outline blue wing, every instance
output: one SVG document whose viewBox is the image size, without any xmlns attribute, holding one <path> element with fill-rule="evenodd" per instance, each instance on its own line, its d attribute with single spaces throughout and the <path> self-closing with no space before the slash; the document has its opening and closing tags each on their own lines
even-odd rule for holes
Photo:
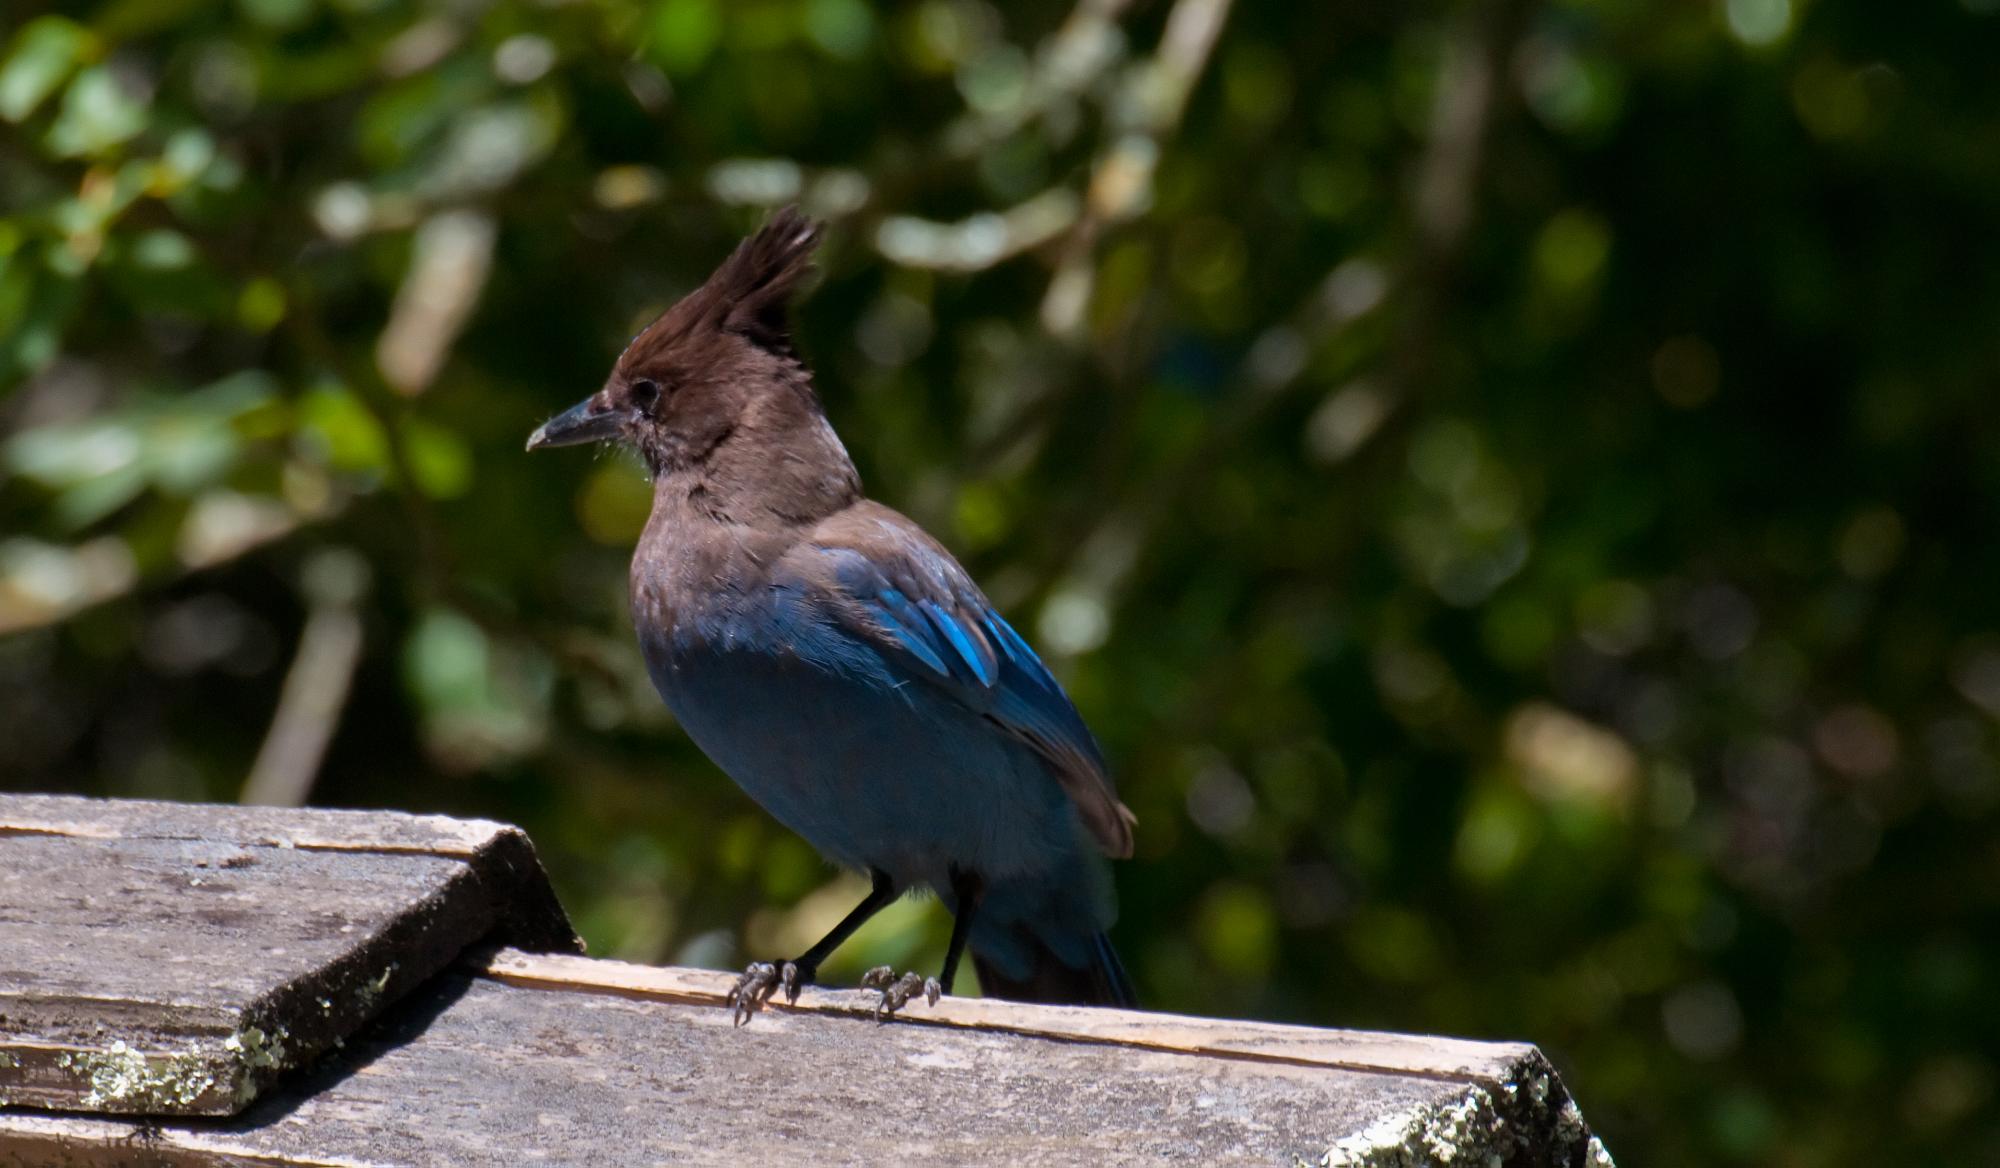
<svg viewBox="0 0 2000 1168">
<path fill-rule="evenodd" d="M 1106 852 L 1119 857 L 1130 855 L 1133 815 L 1117 800 L 1098 746 L 1064 691 L 1029 645 L 993 608 L 948 553 L 917 532 L 885 546 L 814 546 L 821 570 L 810 573 L 835 593 L 832 609 L 846 625 L 912 674 L 931 684 L 1041 755 L 1077 806 L 1085 822 Z"/>
</svg>

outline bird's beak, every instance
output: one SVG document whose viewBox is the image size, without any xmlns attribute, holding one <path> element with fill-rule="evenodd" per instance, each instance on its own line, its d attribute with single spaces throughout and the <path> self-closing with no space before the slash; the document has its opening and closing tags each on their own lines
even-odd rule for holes
<svg viewBox="0 0 2000 1168">
<path fill-rule="evenodd" d="M 601 403 L 595 395 L 546 422 L 527 438 L 526 449 L 532 451 L 546 447 L 566 446 L 613 439 L 620 436 L 625 416 L 623 411 Z"/>
</svg>

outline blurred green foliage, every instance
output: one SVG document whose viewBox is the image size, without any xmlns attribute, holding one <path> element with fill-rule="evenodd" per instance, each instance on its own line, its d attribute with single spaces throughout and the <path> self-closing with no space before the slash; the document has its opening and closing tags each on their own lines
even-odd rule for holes
<svg viewBox="0 0 2000 1168">
<path fill-rule="evenodd" d="M 1141 826 L 1118 934 L 1148 1002 L 1167 1009 L 1537 1040 L 1550 1050 L 1624 1163 L 2000 1163 L 2000 17 L 1994 0 L 1394 3 L 861 0 L 10 0 L 0 42 L 0 784 L 136 796 L 235 799 L 248 776 L 318 802 L 492 814 L 530 828 L 596 953 L 724 965 L 784 950 L 848 907 L 854 887 L 760 814 L 675 731 L 646 684 L 626 628 L 624 564 L 648 494 L 624 459 L 521 455 L 530 428 L 593 389 L 621 344 L 777 203 L 796 199 L 831 223 L 823 280 L 800 320 L 829 407 L 875 492 L 945 537 L 1048 654 L 1105 742 Z M 830 975 L 938 954 L 943 913 L 910 902 L 865 931 Z"/>
</svg>

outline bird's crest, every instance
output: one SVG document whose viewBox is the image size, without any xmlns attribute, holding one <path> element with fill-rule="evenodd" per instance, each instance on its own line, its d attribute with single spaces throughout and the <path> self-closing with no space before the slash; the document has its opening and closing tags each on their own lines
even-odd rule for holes
<svg viewBox="0 0 2000 1168">
<path fill-rule="evenodd" d="M 812 258 L 820 238 L 820 225 L 791 206 L 787 206 L 773 215 L 755 234 L 741 242 L 701 286 L 681 299 L 629 344 L 620 364 L 641 360 L 704 328 L 735 333 L 768 350 L 791 357 L 792 351 L 788 314 L 791 297 L 798 284 L 812 271 Z"/>
</svg>

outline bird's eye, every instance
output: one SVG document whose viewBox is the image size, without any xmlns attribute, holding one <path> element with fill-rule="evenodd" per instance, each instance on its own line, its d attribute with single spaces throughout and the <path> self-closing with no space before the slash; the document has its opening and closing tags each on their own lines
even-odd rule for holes
<svg viewBox="0 0 2000 1168">
<path fill-rule="evenodd" d="M 641 379 L 631 383 L 630 394 L 633 401 L 642 408 L 649 408 L 657 402 L 660 396 L 660 385 L 652 379 Z"/>
</svg>

